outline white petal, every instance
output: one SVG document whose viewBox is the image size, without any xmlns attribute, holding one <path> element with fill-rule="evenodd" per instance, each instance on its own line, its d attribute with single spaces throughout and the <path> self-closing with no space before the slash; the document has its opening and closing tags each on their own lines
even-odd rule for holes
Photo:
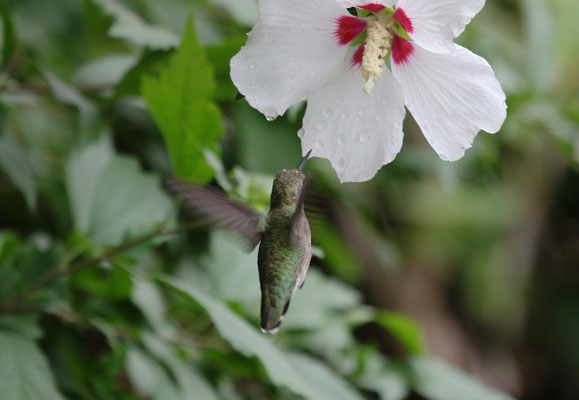
<svg viewBox="0 0 579 400">
<path fill-rule="evenodd" d="M 466 149 L 471 147 L 474 138 L 480 129 L 493 133 L 499 130 L 506 116 L 505 95 L 489 64 L 481 57 L 458 45 L 454 45 L 453 53 L 446 54 L 433 53 L 416 46 L 413 53 L 409 56 L 408 62 L 397 65 L 392 63 L 393 76 L 402 84 L 407 107 L 421 128 L 426 138 L 442 159 L 453 161 L 462 157 Z"/>
<path fill-rule="evenodd" d="M 465 27 L 477 13 L 481 10 L 486 0 L 401 0 L 397 4 L 397 8 L 402 9 L 410 20 L 413 27 L 413 33 L 409 33 L 412 39 L 421 46 L 428 50 L 435 52 L 448 52 L 453 50 L 453 45 L 452 40 L 463 32 Z"/>
<path fill-rule="evenodd" d="M 300 132 L 303 154 L 312 149 L 312 156 L 320 157 L 329 159 L 341 182 L 359 182 L 371 179 L 381 166 L 392 161 L 401 149 L 403 139 L 402 124 L 405 112 L 401 88 L 394 80 L 389 70 L 385 69 L 383 73 L 378 79 L 372 92 L 368 95 L 363 92 L 362 87 L 365 82 L 359 67 L 348 68 L 338 79 L 316 92 L 308 101 L 303 130 Z"/>
<path fill-rule="evenodd" d="M 334 33 L 336 29 L 336 20 L 343 15 L 350 15 L 336 0 L 296 1 L 290 3 L 286 0 L 263 0 L 259 2 L 260 14 L 258 22 L 250 33 L 247 43 L 231 61 L 231 79 L 250 104 L 268 117 L 276 117 L 283 114 L 292 104 L 304 99 L 315 90 L 336 77 L 346 60 L 346 56 L 349 46 L 340 46 Z"/>
</svg>

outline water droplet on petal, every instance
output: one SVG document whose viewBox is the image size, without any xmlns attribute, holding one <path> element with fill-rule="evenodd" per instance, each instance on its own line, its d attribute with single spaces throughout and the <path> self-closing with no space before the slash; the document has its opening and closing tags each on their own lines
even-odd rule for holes
<svg viewBox="0 0 579 400">
<path fill-rule="evenodd" d="M 267 115 L 266 118 L 266 120 L 270 122 L 275 120 L 276 118 L 277 120 L 277 116 L 273 116 Z"/>
<path fill-rule="evenodd" d="M 344 97 L 340 96 L 336 98 L 335 102 L 336 104 L 340 104 L 344 101 Z"/>
<path fill-rule="evenodd" d="M 374 117 L 374 121 L 378 122 L 381 121 L 381 116 L 379 115 L 375 115 Z"/>
<path fill-rule="evenodd" d="M 337 136 L 336 139 L 337 144 L 341 144 L 340 145 L 344 143 L 345 141 L 345 136 L 341 134 Z"/>
<path fill-rule="evenodd" d="M 327 118 L 331 117 L 334 113 L 332 109 L 328 108 L 327 108 L 323 111 L 322 115 L 326 118 Z"/>
<path fill-rule="evenodd" d="M 358 138 L 361 143 L 364 143 L 368 141 L 369 139 L 369 134 L 367 133 L 361 133 Z"/>
<path fill-rule="evenodd" d="M 366 115 L 366 111 L 364 109 L 360 109 L 357 111 L 357 115 L 362 118 L 363 117 Z"/>
<path fill-rule="evenodd" d="M 320 131 L 324 131 L 328 126 L 328 121 L 326 120 L 322 120 L 316 124 L 316 129 Z"/>
<path fill-rule="evenodd" d="M 320 149 L 324 146 L 324 142 L 321 140 L 317 140 L 315 143 L 316 148 Z"/>
<path fill-rule="evenodd" d="M 338 161 L 338 166 L 340 170 L 343 170 L 346 166 L 346 160 L 344 158 L 340 158 L 339 163 Z"/>
<path fill-rule="evenodd" d="M 347 119 L 349 116 L 349 112 L 345 111 L 340 113 L 340 118 L 343 120 Z"/>
<path fill-rule="evenodd" d="M 297 132 L 297 134 L 299 138 L 303 138 L 305 134 L 305 130 L 306 129 L 302 128 Z"/>
<path fill-rule="evenodd" d="M 252 70 L 254 70 L 256 68 L 255 64 L 251 63 L 249 65 L 249 69 Z"/>
</svg>

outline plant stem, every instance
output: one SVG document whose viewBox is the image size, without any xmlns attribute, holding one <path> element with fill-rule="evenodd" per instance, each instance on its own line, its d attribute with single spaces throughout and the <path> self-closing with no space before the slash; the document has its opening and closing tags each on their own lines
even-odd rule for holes
<svg viewBox="0 0 579 400">
<path fill-rule="evenodd" d="M 132 249 L 159 236 L 174 235 L 182 233 L 206 225 L 206 223 L 200 220 L 180 226 L 174 229 L 167 229 L 165 225 L 152 231 L 125 242 L 120 245 L 109 250 L 97 257 L 67 266 L 54 272 L 49 274 L 39 281 L 23 289 L 22 291 L 7 299 L 0 305 L 0 315 L 10 313 L 17 308 L 18 301 L 30 296 L 40 289 L 61 278 L 75 272 L 113 258 L 128 250 Z"/>
</svg>

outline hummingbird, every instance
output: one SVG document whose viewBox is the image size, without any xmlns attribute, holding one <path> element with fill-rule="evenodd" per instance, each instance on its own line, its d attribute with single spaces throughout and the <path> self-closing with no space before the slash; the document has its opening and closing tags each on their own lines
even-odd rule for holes
<svg viewBox="0 0 579 400">
<path fill-rule="evenodd" d="M 258 254 L 258 265 L 261 294 L 261 330 L 265 333 L 277 333 L 290 304 L 291 299 L 297 289 L 303 286 L 311 259 L 311 231 L 304 209 L 306 186 L 306 176 L 302 170 L 311 153 L 311 149 L 303 158 L 296 168 L 288 170 L 281 170 L 275 176 L 271 194 L 269 213 L 259 212 L 246 203 L 228 198 L 225 193 L 213 187 L 196 185 L 175 179 L 170 181 L 169 190 L 183 199 L 185 206 L 193 209 L 207 219 L 210 224 L 236 231 L 246 239 L 251 250 L 260 243 Z"/>
</svg>

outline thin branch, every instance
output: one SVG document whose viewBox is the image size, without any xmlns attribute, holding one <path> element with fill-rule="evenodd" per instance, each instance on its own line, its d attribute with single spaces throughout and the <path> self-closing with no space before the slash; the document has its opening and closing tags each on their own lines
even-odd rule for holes
<svg viewBox="0 0 579 400">
<path fill-rule="evenodd" d="M 107 260 L 111 259 L 129 250 L 160 236 L 173 235 L 180 234 L 199 227 L 206 226 L 206 221 L 198 220 L 191 223 L 180 226 L 173 229 L 168 229 L 165 225 L 143 235 L 127 241 L 120 245 L 109 250 L 97 257 L 90 259 L 59 269 L 48 275 L 39 281 L 27 287 L 12 297 L 5 300 L 0 307 L 0 314 L 4 314 L 12 312 L 15 308 L 18 301 L 27 297 L 56 280 L 60 278 Z"/>
</svg>

